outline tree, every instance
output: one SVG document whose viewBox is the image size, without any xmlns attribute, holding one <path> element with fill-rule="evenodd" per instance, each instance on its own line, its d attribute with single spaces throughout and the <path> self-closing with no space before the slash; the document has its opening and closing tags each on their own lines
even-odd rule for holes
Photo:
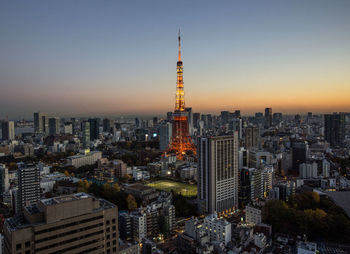
<svg viewBox="0 0 350 254">
<path fill-rule="evenodd" d="M 70 175 L 68 171 L 66 169 L 64 172 L 65 176 L 69 177 Z"/>
<path fill-rule="evenodd" d="M 120 190 L 120 185 L 119 187 L 118 183 L 115 183 L 113 186 L 114 189 L 119 192 Z"/>
<path fill-rule="evenodd" d="M 129 194 L 127 197 L 127 205 L 129 210 L 133 210 L 137 208 L 137 204 L 135 199 L 133 195 Z"/>
</svg>

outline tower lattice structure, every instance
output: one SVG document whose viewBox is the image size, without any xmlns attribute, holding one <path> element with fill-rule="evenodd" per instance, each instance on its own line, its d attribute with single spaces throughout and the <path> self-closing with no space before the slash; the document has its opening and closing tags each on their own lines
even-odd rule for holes
<svg viewBox="0 0 350 254">
<path fill-rule="evenodd" d="M 181 57 L 181 38 L 179 32 L 178 40 L 179 44 L 178 49 L 177 74 L 177 79 L 175 109 L 173 116 L 173 121 L 172 136 L 168 151 L 170 153 L 175 153 L 178 159 L 184 159 L 185 155 L 191 154 L 196 155 L 196 148 L 189 134 L 188 118 L 188 114 L 185 110 L 184 88 L 183 75 L 183 63 Z"/>
</svg>

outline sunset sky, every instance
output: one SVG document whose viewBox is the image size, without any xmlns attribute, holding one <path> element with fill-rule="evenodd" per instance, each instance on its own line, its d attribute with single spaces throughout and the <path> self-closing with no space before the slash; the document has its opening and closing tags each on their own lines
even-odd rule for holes
<svg viewBox="0 0 350 254">
<path fill-rule="evenodd" d="M 274 112 L 292 113 L 350 111 L 350 0 L 296 0 L 196 1 L 188 0 L 180 1 L 154 0 L 142 1 L 70 1 L 66 0 L 48 1 L 9 1 L 1 1 L 0 10 L 0 118 L 30 118 L 35 110 L 61 116 L 109 114 L 107 115 L 163 114 L 174 109 L 176 81 L 177 31 L 181 27 L 186 106 L 192 107 L 194 112 L 217 113 L 222 110 L 240 110 L 245 115 L 263 111 L 265 107 L 272 107 Z"/>
</svg>

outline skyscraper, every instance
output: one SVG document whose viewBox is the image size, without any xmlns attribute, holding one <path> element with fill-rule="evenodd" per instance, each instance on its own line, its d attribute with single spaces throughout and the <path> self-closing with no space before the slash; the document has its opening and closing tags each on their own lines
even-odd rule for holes
<svg viewBox="0 0 350 254">
<path fill-rule="evenodd" d="M 106 118 L 104 119 L 103 120 L 103 132 L 111 133 L 112 132 L 112 128 L 114 124 L 114 121 L 107 118 Z"/>
<path fill-rule="evenodd" d="M 87 121 L 83 121 L 81 125 L 82 135 L 82 139 L 83 147 L 85 148 L 89 148 L 90 146 L 90 123 Z"/>
<path fill-rule="evenodd" d="M 41 193 L 40 184 L 40 172 L 39 168 L 35 165 L 20 165 L 18 169 L 18 195 L 17 199 L 18 201 L 16 213 L 23 211 L 23 207 L 30 205 L 37 202 L 40 198 Z"/>
<path fill-rule="evenodd" d="M 88 120 L 90 124 L 90 139 L 91 141 L 95 140 L 99 138 L 100 119 L 98 118 L 94 118 L 92 119 L 88 119 Z"/>
<path fill-rule="evenodd" d="M 1 127 L 2 125 L 2 140 L 14 140 L 15 138 L 15 131 L 14 122 L 12 121 L 4 121 L 6 122 L 2 122 Z"/>
<path fill-rule="evenodd" d="M 267 127 L 271 127 L 272 125 L 272 108 L 265 108 L 265 126 Z"/>
<path fill-rule="evenodd" d="M 258 148 L 259 146 L 259 129 L 258 127 L 250 126 L 245 129 L 245 145 L 246 149 L 250 150 L 253 148 Z"/>
<path fill-rule="evenodd" d="M 49 135 L 55 135 L 59 134 L 60 122 L 59 118 L 57 117 L 52 117 L 54 118 L 49 118 Z"/>
<path fill-rule="evenodd" d="M 215 212 L 222 213 L 233 211 L 238 205 L 238 133 L 236 132 L 231 136 L 203 137 L 198 138 L 198 167 L 197 171 L 198 197 L 201 211 L 204 212 L 211 213 Z"/>
<path fill-rule="evenodd" d="M 325 124 L 324 134 L 325 140 L 329 143 L 330 143 L 331 147 L 339 147 L 343 146 L 345 139 L 345 113 L 339 112 L 341 113 L 326 114 L 324 117 L 324 126 Z"/>
<path fill-rule="evenodd" d="M 43 134 L 47 134 L 49 133 L 48 124 L 48 118 L 47 114 L 39 112 L 35 112 L 37 113 L 34 113 L 34 132 L 38 134 L 38 133 Z"/>
<path fill-rule="evenodd" d="M 199 129 L 199 124 L 200 118 L 200 116 L 201 118 L 200 113 L 193 113 L 193 124 L 194 128 Z"/>
<path fill-rule="evenodd" d="M 173 116 L 173 120 L 172 137 L 168 152 L 175 153 L 178 159 L 184 159 L 185 155 L 189 153 L 196 154 L 196 150 L 189 133 L 188 118 L 188 114 L 185 110 L 184 88 L 183 77 L 183 63 L 181 57 L 181 38 L 179 33 L 178 41 L 179 43 L 178 53 L 177 70 L 177 80 L 176 95 L 175 110 Z"/>
<path fill-rule="evenodd" d="M 168 147 L 171 140 L 172 130 L 172 126 L 171 122 L 166 122 L 162 124 L 161 124 L 159 128 L 159 139 L 160 149 L 161 151 L 165 151 Z"/>
</svg>

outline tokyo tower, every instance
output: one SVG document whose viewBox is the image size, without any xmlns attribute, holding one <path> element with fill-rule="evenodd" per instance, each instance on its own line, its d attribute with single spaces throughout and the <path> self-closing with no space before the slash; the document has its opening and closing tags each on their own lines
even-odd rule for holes
<svg viewBox="0 0 350 254">
<path fill-rule="evenodd" d="M 183 78 L 183 63 L 181 57 L 181 40 L 180 33 L 179 31 L 178 42 L 179 43 L 178 50 L 177 73 L 177 79 L 175 109 L 173 116 L 173 121 L 172 136 L 168 151 L 168 153 L 175 153 L 178 160 L 183 160 L 186 155 L 196 155 L 196 148 L 189 134 L 188 115 L 185 111 L 184 87 Z"/>
</svg>

